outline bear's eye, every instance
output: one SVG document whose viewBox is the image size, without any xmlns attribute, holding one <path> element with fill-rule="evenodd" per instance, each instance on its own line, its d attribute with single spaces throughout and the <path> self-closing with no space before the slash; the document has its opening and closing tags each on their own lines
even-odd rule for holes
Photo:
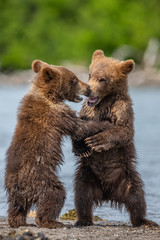
<svg viewBox="0 0 160 240">
<path fill-rule="evenodd" d="M 91 74 L 89 72 L 89 80 L 91 78 Z"/>
<path fill-rule="evenodd" d="M 107 80 L 104 78 L 102 78 L 98 81 L 101 82 L 105 82 Z"/>
<path fill-rule="evenodd" d="M 70 80 L 71 84 L 76 84 L 77 83 L 77 79 L 75 78 Z"/>
</svg>

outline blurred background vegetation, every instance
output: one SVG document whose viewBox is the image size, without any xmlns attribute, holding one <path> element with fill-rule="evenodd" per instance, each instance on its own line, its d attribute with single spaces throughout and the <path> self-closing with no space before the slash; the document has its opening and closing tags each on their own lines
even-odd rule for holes
<svg viewBox="0 0 160 240">
<path fill-rule="evenodd" d="M 121 46 L 126 45 L 130 47 L 130 57 L 134 58 L 137 62 L 140 62 L 150 39 L 153 38 L 160 40 L 160 0 L 80 0 L 0 0 L 0 70 L 26 69 L 30 68 L 32 60 L 37 59 L 41 59 L 49 63 L 58 64 L 65 60 L 80 64 L 89 64 L 94 49 L 103 49 L 108 56 L 115 52 Z"/>
</svg>

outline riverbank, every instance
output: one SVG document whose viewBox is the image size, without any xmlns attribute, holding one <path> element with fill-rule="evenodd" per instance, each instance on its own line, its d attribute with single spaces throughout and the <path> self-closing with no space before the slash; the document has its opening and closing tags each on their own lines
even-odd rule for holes
<svg viewBox="0 0 160 240">
<path fill-rule="evenodd" d="M 160 70 L 159 70 L 155 68 L 148 67 L 142 68 L 138 66 L 135 69 L 128 77 L 128 83 L 130 87 L 141 87 L 145 86 L 150 87 L 160 87 Z M 34 78 L 36 74 L 31 70 L 26 70 L 22 71 L 16 71 L 8 73 L 0 73 L 0 85 L 25 85 L 30 83 Z M 88 68 L 84 66 L 69 64 L 64 64 L 64 66 L 74 72 L 82 81 L 87 82 L 88 80 Z"/>
<path fill-rule="evenodd" d="M 6 219 L 1 217 L 0 222 L 0 239 L 8 239 L 2 237 L 7 236 L 12 236 L 21 235 L 26 232 L 32 233 L 32 236 L 38 236 L 37 233 L 43 233 L 41 238 L 35 238 L 38 240 L 42 239 L 59 240 L 65 239 L 66 240 L 91 240 L 89 239 L 95 240 L 99 239 L 101 240 L 105 239 L 106 240 L 130 240 L 134 239 L 139 240 L 156 240 L 160 239 L 160 229 L 155 229 L 133 228 L 129 223 L 111 222 L 106 220 L 100 221 L 95 222 L 96 225 L 82 228 L 78 228 L 74 227 L 74 221 L 62 221 L 62 222 L 71 226 L 71 228 L 49 229 L 43 228 L 39 228 L 35 226 L 21 227 L 17 229 L 10 228 Z M 35 224 L 33 219 L 28 219 L 28 224 Z M 34 239 L 34 237 L 30 238 L 27 235 L 27 239 Z M 19 237 L 14 239 L 21 239 Z M 47 238 L 44 238 L 44 234 L 45 236 Z M 9 238 L 12 239 L 14 238 Z"/>
</svg>

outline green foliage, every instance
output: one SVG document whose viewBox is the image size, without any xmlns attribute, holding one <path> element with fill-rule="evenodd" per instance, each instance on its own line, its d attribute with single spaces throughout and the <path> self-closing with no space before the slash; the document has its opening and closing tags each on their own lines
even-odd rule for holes
<svg viewBox="0 0 160 240">
<path fill-rule="evenodd" d="M 159 0 L 129 0 L 131 1 L 123 0 L 64 0 L 6 0 L 4 1 L 0 0 L 0 66 L 1 70 L 21 68 L 30 68 L 31 62 L 35 59 L 39 59 L 54 64 L 58 64 L 65 60 L 77 62 L 89 63 L 92 54 L 95 49 L 103 49 L 108 56 L 118 47 L 125 44 L 138 48 L 140 51 L 144 51 L 150 38 L 153 37 L 160 39 L 159 23 L 160 9 L 160 4 Z"/>
<path fill-rule="evenodd" d="M 77 219 L 75 209 L 71 209 L 73 210 L 69 210 L 66 214 L 65 212 L 60 218 L 62 220 L 68 220 L 66 221 L 71 220 L 76 220 Z M 103 219 L 98 216 L 93 216 L 93 221 L 102 221 Z"/>
</svg>

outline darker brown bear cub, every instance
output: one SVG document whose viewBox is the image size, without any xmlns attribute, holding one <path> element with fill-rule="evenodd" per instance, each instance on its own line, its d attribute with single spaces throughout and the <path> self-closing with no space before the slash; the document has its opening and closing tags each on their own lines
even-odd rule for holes
<svg viewBox="0 0 160 240">
<path fill-rule="evenodd" d="M 62 157 L 61 143 L 63 135 L 68 135 L 72 136 L 79 129 L 81 134 L 87 130 L 83 125 L 83 121 L 76 117 L 76 113 L 71 110 L 63 101 L 66 99 L 70 101 L 78 102 L 83 99 L 77 94 L 88 95 L 90 91 L 87 84 L 83 83 L 76 77 L 74 73 L 63 67 L 50 65 L 39 60 L 35 60 L 32 65 L 33 70 L 38 74 L 34 80 L 31 88 L 22 101 L 19 110 L 17 126 L 10 146 L 7 152 L 7 160 L 5 180 L 5 186 L 8 193 L 8 201 L 9 205 L 8 214 L 8 220 L 11 227 L 26 226 L 26 218 L 27 212 L 34 203 L 37 208 L 36 224 L 40 227 L 54 228 L 63 226 L 63 224 L 56 221 L 63 206 L 65 198 L 65 191 L 63 185 L 59 180 L 56 173 L 57 166 L 63 162 Z"/>
<path fill-rule="evenodd" d="M 87 121 L 92 120 L 101 122 L 101 119 L 112 124 L 106 130 L 93 136 L 88 137 L 85 141 L 92 150 L 87 158 L 83 156 L 79 160 L 75 178 L 75 203 L 78 220 L 76 223 L 77 226 L 85 226 L 93 224 L 92 212 L 95 205 L 101 204 L 105 201 L 111 201 L 111 206 L 115 206 L 121 208 L 124 204 L 130 215 L 130 220 L 134 227 L 141 226 L 155 227 L 159 225 L 145 218 L 146 212 L 146 204 L 144 196 L 143 183 L 136 169 L 136 153 L 134 143 L 134 132 L 132 102 L 128 93 L 127 76 L 132 70 L 134 66 L 133 60 L 128 60 L 121 62 L 112 58 L 105 57 L 103 51 L 98 50 L 93 53 L 92 62 L 90 66 L 89 82 L 91 93 L 90 97 L 85 102 L 81 110 L 80 115 L 81 118 Z M 77 154 L 77 150 L 73 140 L 73 149 Z M 86 136 L 81 136 L 83 140 Z"/>
</svg>

